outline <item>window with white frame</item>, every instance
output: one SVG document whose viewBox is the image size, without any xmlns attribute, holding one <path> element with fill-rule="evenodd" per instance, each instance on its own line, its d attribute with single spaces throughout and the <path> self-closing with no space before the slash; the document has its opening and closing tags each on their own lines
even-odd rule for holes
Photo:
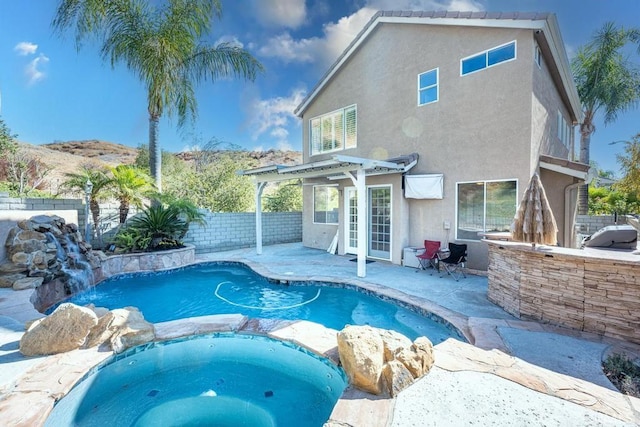
<svg viewBox="0 0 640 427">
<path fill-rule="evenodd" d="M 438 101 L 439 92 L 438 91 L 439 70 L 437 68 L 418 75 L 418 104 L 419 106 Z"/>
<path fill-rule="evenodd" d="M 461 75 L 465 75 L 479 71 L 499 64 L 505 62 L 516 59 L 516 41 L 512 41 L 512 42 L 490 49 L 468 57 L 461 59 Z"/>
<path fill-rule="evenodd" d="M 334 186 L 313 186 L 313 204 L 314 208 L 313 212 L 314 218 L 313 222 L 321 224 L 338 224 L 338 218 L 339 200 L 338 189 Z"/>
<path fill-rule="evenodd" d="M 517 180 L 505 180 L 501 181 L 484 181 L 457 183 L 457 214 L 456 239 L 467 240 L 479 240 L 483 238 L 480 234 L 488 232 L 508 232 L 516 212 L 517 192 Z"/>
<path fill-rule="evenodd" d="M 565 147 L 569 148 L 571 140 L 571 136 L 572 128 L 565 119 L 561 112 L 558 109 L 557 118 L 557 137 L 562 143 Z"/>
<path fill-rule="evenodd" d="M 357 113 L 356 106 L 353 105 L 321 116 L 315 117 L 310 120 L 310 149 L 311 155 L 342 150 L 357 147 Z"/>
<path fill-rule="evenodd" d="M 541 50 L 537 44 L 535 44 L 534 49 L 534 60 L 538 67 L 541 68 L 542 58 Z"/>
</svg>

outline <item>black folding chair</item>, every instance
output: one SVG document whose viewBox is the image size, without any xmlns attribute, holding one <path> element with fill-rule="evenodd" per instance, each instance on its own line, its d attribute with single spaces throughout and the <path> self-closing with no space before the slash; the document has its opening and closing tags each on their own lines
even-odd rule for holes
<svg viewBox="0 0 640 427">
<path fill-rule="evenodd" d="M 461 244 L 449 243 L 448 248 L 449 248 L 449 252 L 448 256 L 441 258 L 439 254 L 439 265 L 443 267 L 447 274 L 451 275 L 457 282 L 461 274 L 465 279 L 466 276 L 463 270 L 466 261 L 467 251 L 467 244 Z M 442 277 L 444 272 L 439 276 Z"/>
</svg>

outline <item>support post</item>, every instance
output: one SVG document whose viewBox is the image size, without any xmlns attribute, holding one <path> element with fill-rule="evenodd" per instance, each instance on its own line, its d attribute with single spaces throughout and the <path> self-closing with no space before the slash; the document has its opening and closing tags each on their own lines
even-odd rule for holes
<svg viewBox="0 0 640 427">
<path fill-rule="evenodd" d="M 366 275 L 367 237 L 368 221 L 367 202 L 366 181 L 365 169 L 361 166 L 357 171 L 356 187 L 357 195 L 357 276 L 364 278 Z"/>
<path fill-rule="evenodd" d="M 262 254 L 262 215 L 261 198 L 263 190 L 267 183 L 265 182 L 257 182 L 256 185 L 255 197 L 256 213 L 255 222 L 256 220 L 256 252 L 258 255 Z"/>
</svg>

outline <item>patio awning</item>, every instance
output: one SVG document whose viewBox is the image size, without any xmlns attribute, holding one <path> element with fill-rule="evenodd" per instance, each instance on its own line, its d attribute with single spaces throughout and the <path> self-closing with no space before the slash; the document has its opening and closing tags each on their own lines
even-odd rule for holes
<svg viewBox="0 0 640 427">
<path fill-rule="evenodd" d="M 276 182 L 300 178 L 326 178 L 331 180 L 350 179 L 356 188 L 357 196 L 357 273 L 358 277 L 366 277 L 366 248 L 368 221 L 366 202 L 366 176 L 403 173 L 411 169 L 418 162 L 418 154 L 415 153 L 386 160 L 379 160 L 339 155 L 335 155 L 330 159 L 293 166 L 274 165 L 249 170 L 241 171 L 241 175 L 250 176 L 256 184 L 255 200 L 256 204 L 256 254 L 262 254 L 262 216 L 261 197 L 265 186 L 270 182 Z"/>
<path fill-rule="evenodd" d="M 300 178 L 318 178 L 322 177 L 332 180 L 349 178 L 348 173 L 363 168 L 366 176 L 400 173 L 408 172 L 418 161 L 418 154 L 414 153 L 386 160 L 379 160 L 340 155 L 335 155 L 330 159 L 291 166 L 274 165 L 241 171 L 241 175 L 250 176 L 257 182 L 276 182 Z"/>
</svg>

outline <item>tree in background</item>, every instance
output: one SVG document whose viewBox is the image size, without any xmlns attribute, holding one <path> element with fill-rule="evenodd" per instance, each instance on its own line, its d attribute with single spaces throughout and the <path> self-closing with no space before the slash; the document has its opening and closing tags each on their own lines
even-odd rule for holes
<svg viewBox="0 0 640 427">
<path fill-rule="evenodd" d="M 636 200 L 640 200 L 640 133 L 631 138 L 633 140 L 626 143 L 624 154 L 617 155 L 617 160 L 624 174 L 623 177 L 614 184 L 614 188 L 619 191 L 623 192 L 636 199 Z M 640 213 L 640 210 L 637 210 L 633 213 Z"/>
<path fill-rule="evenodd" d="M 192 166 L 180 175 L 172 176 L 167 182 L 165 191 L 176 198 L 189 200 L 197 206 L 215 212 L 243 212 L 252 210 L 254 206 L 254 190 L 250 179 L 245 176 L 238 175 L 237 171 L 241 169 L 247 169 L 253 166 L 250 162 L 235 157 L 232 152 L 221 151 L 213 162 L 200 165 L 198 169 Z"/>
<path fill-rule="evenodd" d="M 50 170 L 46 165 L 37 158 L 31 155 L 22 147 L 16 141 L 17 135 L 11 133 L 10 129 L 0 117 L 0 182 L 0 189 L 7 191 L 13 196 L 22 197 L 28 195 L 39 195 L 40 191 L 37 189 L 43 184 L 46 177 Z"/>
<path fill-rule="evenodd" d="M 275 191 L 267 196 L 265 196 L 266 200 L 264 207 L 265 212 L 298 212 L 302 211 L 302 187 L 300 179 L 293 182 L 284 182 L 280 183 Z"/>
<path fill-rule="evenodd" d="M 83 197 L 88 180 L 92 183 L 92 188 L 89 201 L 89 205 L 97 238 L 100 245 L 102 244 L 100 226 L 100 208 L 99 203 L 108 200 L 108 190 L 112 180 L 107 169 L 97 169 L 91 165 L 84 165 L 79 173 L 65 173 L 66 179 L 61 185 L 61 191 Z"/>
<path fill-rule="evenodd" d="M 142 209 L 144 199 L 155 196 L 155 191 L 152 178 L 147 174 L 134 166 L 126 165 L 120 165 L 110 169 L 113 176 L 109 185 L 109 191 L 112 196 L 118 200 L 120 204 L 119 211 L 119 220 L 120 224 L 124 224 L 128 216 L 129 211 L 131 204 Z"/>
<path fill-rule="evenodd" d="M 197 103 L 194 86 L 202 81 L 213 81 L 232 76 L 252 80 L 263 70 L 262 65 L 247 51 L 232 43 L 221 43 L 213 47 L 206 45 L 200 41 L 210 31 L 213 18 L 220 18 L 222 11 L 221 0 L 178 0 L 162 1 L 158 7 L 154 7 L 144 0 L 60 0 L 52 26 L 59 32 L 74 27 L 78 48 L 83 40 L 92 36 L 100 39 L 102 58 L 110 60 L 112 67 L 119 63 L 123 63 L 140 78 L 147 89 L 149 125 L 150 170 L 158 191 L 162 193 L 161 162 L 161 151 L 158 139 L 158 128 L 159 120 L 165 112 L 170 116 L 177 115 L 179 127 L 183 126 L 188 119 L 197 116 Z"/>
<path fill-rule="evenodd" d="M 0 116 L 0 160 L 5 159 L 7 156 L 16 152 L 18 148 L 18 146 L 15 140 L 18 136 L 16 134 L 12 134 L 11 131 L 2 118 Z"/>
<path fill-rule="evenodd" d="M 638 30 L 627 30 L 617 27 L 613 22 L 608 22 L 594 34 L 592 41 L 579 49 L 571 64 L 574 77 L 583 108 L 584 118 L 580 126 L 580 147 L 579 162 L 589 165 L 590 159 L 590 139 L 595 130 L 594 120 L 597 112 L 601 110 L 604 115 L 604 123 L 608 124 L 614 121 L 619 113 L 623 112 L 635 106 L 640 98 L 640 72 L 623 56 L 622 49 L 635 38 Z M 579 213 L 583 214 L 587 212 L 588 200 L 588 185 L 580 187 L 579 193 L 578 208 Z"/>
</svg>

